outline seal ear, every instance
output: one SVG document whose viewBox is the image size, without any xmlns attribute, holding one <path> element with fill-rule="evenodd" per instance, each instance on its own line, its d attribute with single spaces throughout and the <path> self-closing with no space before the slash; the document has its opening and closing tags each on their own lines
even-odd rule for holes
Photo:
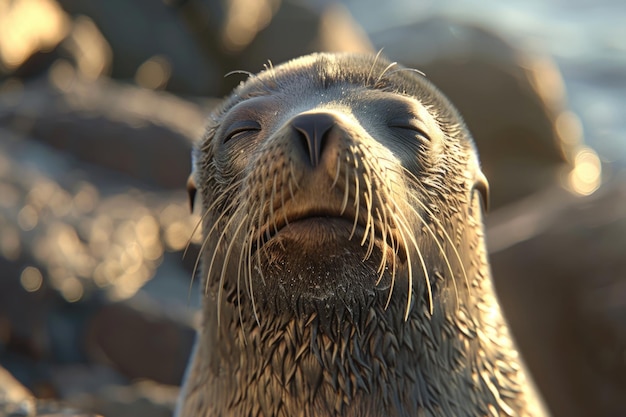
<svg viewBox="0 0 626 417">
<path fill-rule="evenodd" d="M 193 212 L 195 200 L 196 192 L 197 194 L 197 189 L 193 173 L 191 173 L 187 181 L 187 188 L 191 212 Z"/>
<path fill-rule="evenodd" d="M 476 191 L 480 192 L 482 204 L 485 211 L 488 212 L 490 207 L 489 200 L 489 185 L 488 181 L 486 177 L 482 171 L 478 170 L 472 190 L 472 191 Z"/>
</svg>

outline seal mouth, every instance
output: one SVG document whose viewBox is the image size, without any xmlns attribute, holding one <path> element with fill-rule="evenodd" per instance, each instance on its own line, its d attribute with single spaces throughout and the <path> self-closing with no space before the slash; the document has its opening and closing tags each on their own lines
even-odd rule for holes
<svg viewBox="0 0 626 417">
<path fill-rule="evenodd" d="M 336 240 L 340 239 L 357 240 L 361 242 L 361 246 L 368 247 L 367 240 L 374 238 L 373 244 L 395 256 L 401 263 L 407 258 L 406 251 L 401 237 L 395 228 L 387 227 L 385 234 L 379 221 L 370 220 L 368 225 L 368 217 L 366 213 L 340 212 L 327 209 L 312 209 L 303 212 L 293 213 L 275 213 L 262 227 L 253 239 L 252 246 L 252 253 L 265 246 L 274 238 L 286 232 L 297 234 L 311 233 L 325 231 L 326 236 Z"/>
<path fill-rule="evenodd" d="M 335 213 L 330 210 L 310 210 L 300 213 L 275 213 L 261 228 L 255 237 L 252 247 L 253 252 L 264 246 L 271 240 L 282 232 L 286 228 L 291 226 L 297 223 L 301 223 L 309 221 L 314 221 L 321 225 L 332 219 L 338 219 L 346 222 L 350 221 L 354 221 L 354 217 L 350 218 L 346 215 Z"/>
</svg>

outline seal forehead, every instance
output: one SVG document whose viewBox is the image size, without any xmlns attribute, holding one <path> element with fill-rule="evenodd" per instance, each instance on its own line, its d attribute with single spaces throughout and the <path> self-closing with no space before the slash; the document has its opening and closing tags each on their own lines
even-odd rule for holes
<svg viewBox="0 0 626 417">
<path fill-rule="evenodd" d="M 390 92 L 398 95 L 411 97 L 419 101 L 437 121 L 444 133 L 471 141 L 471 137 L 465 126 L 461 116 L 447 98 L 418 71 L 406 68 L 377 55 L 341 54 L 319 53 L 295 59 L 275 67 L 270 67 L 240 85 L 218 113 L 223 114 L 239 102 L 254 97 L 270 95 L 283 95 L 297 98 L 302 97 L 304 91 L 317 91 L 321 94 L 328 90 L 341 86 Z"/>
<path fill-rule="evenodd" d="M 256 75 L 252 75 L 236 89 L 220 108 L 212 113 L 205 136 L 195 154 L 202 164 L 211 164 L 217 142 L 213 139 L 233 117 L 270 121 L 264 124 L 265 133 L 268 134 L 299 112 L 316 109 L 331 109 L 346 106 L 365 128 L 373 128 L 372 135 L 382 128 L 375 123 L 381 123 L 384 117 L 389 121 L 393 112 L 407 114 L 404 102 L 415 103 L 411 112 L 425 123 L 432 137 L 431 154 L 470 155 L 474 157 L 470 168 L 471 172 L 480 170 L 477 154 L 471 136 L 458 112 L 445 96 L 420 73 L 397 65 L 379 56 L 347 54 L 327 54 L 321 53 L 295 59 L 275 67 L 270 67 Z M 248 108 L 247 113 L 240 113 L 241 108 Z M 460 146 L 467 151 L 454 150 Z M 399 153 L 406 153 L 404 149 L 398 148 Z M 200 152 L 208 151 L 201 157 Z"/>
</svg>

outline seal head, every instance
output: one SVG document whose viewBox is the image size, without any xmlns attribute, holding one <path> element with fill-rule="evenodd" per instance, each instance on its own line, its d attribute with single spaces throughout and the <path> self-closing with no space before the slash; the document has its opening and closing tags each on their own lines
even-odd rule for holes
<svg viewBox="0 0 626 417">
<path fill-rule="evenodd" d="M 316 53 L 248 77 L 212 115 L 205 136 L 194 152 L 193 180 L 202 201 L 202 277 L 205 290 L 202 326 L 179 408 L 179 416 L 344 416 L 527 415 L 529 409 L 522 371 L 493 291 L 483 238 L 482 207 L 487 199 L 487 187 L 472 139 L 455 107 L 421 74 L 376 56 Z"/>
</svg>

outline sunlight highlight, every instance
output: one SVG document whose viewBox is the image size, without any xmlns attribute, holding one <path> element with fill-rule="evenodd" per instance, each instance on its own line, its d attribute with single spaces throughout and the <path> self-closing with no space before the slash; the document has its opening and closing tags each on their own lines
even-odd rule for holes
<svg viewBox="0 0 626 417">
<path fill-rule="evenodd" d="M 571 189 L 578 194 L 585 196 L 593 193 L 599 188 L 601 181 L 601 162 L 596 153 L 592 150 L 588 148 L 584 148 L 576 154 L 574 169 L 569 173 L 568 180 L 568 184 Z"/>
<path fill-rule="evenodd" d="M 18 0 L 14 1 L 0 1 L 0 62 L 10 69 L 17 68 L 37 50 L 52 50 L 67 35 L 70 25 L 69 18 L 57 4 L 50 0 Z"/>
<path fill-rule="evenodd" d="M 43 282 L 43 278 L 41 273 L 38 268 L 30 266 L 25 268 L 22 272 L 20 276 L 20 282 L 22 286 L 26 291 L 30 292 L 34 292 L 40 289 Z"/>
<path fill-rule="evenodd" d="M 278 2 L 274 0 L 229 0 L 228 5 L 229 9 L 223 35 L 226 48 L 232 51 L 238 51 L 244 48 L 253 40 L 257 33 L 268 25 L 278 7 Z"/>
</svg>

